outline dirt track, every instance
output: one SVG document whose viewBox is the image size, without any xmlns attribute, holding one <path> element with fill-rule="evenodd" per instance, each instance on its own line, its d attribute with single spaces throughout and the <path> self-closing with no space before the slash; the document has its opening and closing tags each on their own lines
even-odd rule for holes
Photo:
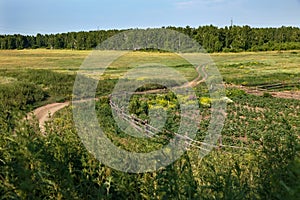
<svg viewBox="0 0 300 200">
<path fill-rule="evenodd" d="M 69 105 L 71 103 L 69 102 L 65 102 L 63 103 L 56 103 L 48 104 L 44 106 L 38 108 L 31 112 L 29 115 L 33 114 L 37 118 L 39 122 L 39 126 L 42 133 L 45 133 L 45 128 L 44 126 L 46 121 L 50 120 L 54 113 Z M 28 116 L 29 118 L 31 117 L 29 116 Z"/>
<path fill-rule="evenodd" d="M 241 86 L 230 84 L 229 84 L 225 86 L 227 87 L 230 88 L 237 88 L 245 91 L 246 93 L 251 94 L 258 96 L 263 96 L 264 93 L 267 92 L 273 96 L 273 97 L 287 99 L 293 99 L 300 100 L 300 91 L 279 91 L 273 92 L 275 91 L 269 91 L 261 90 L 254 88 Z"/>
<path fill-rule="evenodd" d="M 45 133 L 45 126 L 44 126 L 46 121 L 50 120 L 54 113 L 69 105 L 71 103 L 70 102 L 66 102 L 62 103 L 56 103 L 48 104 L 44 106 L 38 108 L 28 114 L 28 118 L 31 118 L 32 113 L 35 116 L 39 122 L 39 127 L 42 133 Z M 202 66 L 202 72 L 206 75 L 204 76 L 202 80 L 198 81 L 201 77 L 200 72 L 199 74 L 195 79 L 188 83 L 182 86 L 183 87 L 191 87 L 196 85 L 202 82 L 204 82 L 207 77 L 207 76 L 204 69 L 205 65 Z M 163 90 L 157 89 L 159 90 L 154 90 L 142 92 L 137 92 L 137 94 L 154 93 L 156 93 L 161 91 Z M 201 66 L 197 66 L 199 67 L 197 69 L 198 71 Z"/>
<path fill-rule="evenodd" d="M 50 120 L 54 113 L 71 104 L 69 103 L 71 102 L 65 102 L 63 103 L 54 103 L 43 106 L 38 108 L 31 112 L 28 116 L 29 118 L 32 113 L 35 115 L 39 122 L 39 126 L 42 133 L 45 133 L 45 128 L 44 126 L 46 121 Z M 300 100 L 300 92 L 298 91 L 296 92 L 270 92 L 274 97 L 281 98 L 296 99 Z M 207 76 L 207 75 L 204 69 L 205 65 L 204 67 L 203 65 L 201 69 L 205 76 L 200 80 L 201 76 L 199 72 L 199 74 L 195 79 L 188 83 L 180 87 L 193 87 L 206 80 Z M 226 85 L 226 87 L 235 87 L 243 90 L 247 93 L 256 95 L 261 96 L 263 95 L 263 91 L 256 90 L 254 89 L 241 86 L 231 85 Z M 153 90 L 141 92 L 136 92 L 136 94 L 156 93 L 158 92 L 165 91 L 161 89 L 157 89 L 159 90 Z M 197 71 L 200 67 L 200 65 L 197 69 Z"/>
</svg>

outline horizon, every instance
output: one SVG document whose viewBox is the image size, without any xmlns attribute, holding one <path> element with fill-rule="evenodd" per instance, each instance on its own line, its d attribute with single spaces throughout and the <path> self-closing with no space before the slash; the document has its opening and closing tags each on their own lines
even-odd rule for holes
<svg viewBox="0 0 300 200">
<path fill-rule="evenodd" d="M 184 28 L 189 27 L 193 29 L 196 29 L 200 27 L 211 26 L 217 27 L 219 29 L 224 28 L 228 27 L 227 28 L 231 27 L 231 25 L 227 26 L 219 26 L 211 24 L 206 24 L 208 25 L 200 25 L 196 27 L 193 27 L 189 25 L 183 26 L 171 26 L 153 27 L 145 27 L 139 28 L 141 27 L 127 28 L 123 28 L 119 29 L 115 28 L 107 29 L 101 29 L 95 30 L 97 29 L 85 30 L 78 30 L 74 31 L 58 32 L 40 33 L 40 32 L 33 34 L 24 34 L 18 33 L 4 34 L 0 33 L 0 36 L 11 35 L 15 35 L 32 36 L 36 36 L 39 34 L 44 35 L 48 35 L 65 34 L 70 33 L 87 32 L 106 31 L 116 30 L 121 31 L 132 30 L 137 29 L 141 30 L 152 29 L 158 29 L 172 27 L 180 28 Z M 241 27 L 248 26 L 251 28 L 259 28 L 263 29 L 272 28 L 277 28 L 286 27 L 299 28 L 300 30 L 300 26 L 286 26 L 284 25 L 275 27 L 275 26 L 256 27 L 245 24 L 246 25 L 239 25 L 233 24 L 233 27 Z"/>
<path fill-rule="evenodd" d="M 52 34 L 72 32 L 104 30 L 124 30 L 138 28 L 160 28 L 164 26 L 184 27 L 189 26 L 195 28 L 201 26 L 212 25 L 220 28 L 225 26 L 230 27 L 232 19 L 235 26 L 243 26 L 247 25 L 253 28 L 276 28 L 284 26 L 289 27 L 300 27 L 300 0 L 289 0 L 287 1 L 275 0 L 271 2 L 255 0 L 251 1 L 245 0 L 231 0 L 233 1 L 222 0 L 130 0 L 126 2 L 118 0 L 104 0 L 100 1 L 92 0 L 81 1 L 77 0 L 66 0 L 62 1 L 54 0 L 47 0 L 40 2 L 32 0 L 25 1 L 19 0 L 0 1 L 0 35 L 8 35 L 19 34 L 23 35 Z"/>
</svg>

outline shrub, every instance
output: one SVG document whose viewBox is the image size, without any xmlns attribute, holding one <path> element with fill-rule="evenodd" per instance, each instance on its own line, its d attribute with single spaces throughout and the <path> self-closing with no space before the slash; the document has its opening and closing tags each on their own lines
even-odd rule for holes
<svg viewBox="0 0 300 200">
<path fill-rule="evenodd" d="M 272 94 L 268 93 L 269 92 L 264 92 L 263 95 L 263 97 L 268 98 L 272 98 L 273 97 Z"/>
</svg>

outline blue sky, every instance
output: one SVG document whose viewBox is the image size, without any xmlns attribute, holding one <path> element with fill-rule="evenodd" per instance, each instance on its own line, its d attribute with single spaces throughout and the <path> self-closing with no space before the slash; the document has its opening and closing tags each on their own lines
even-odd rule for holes
<svg viewBox="0 0 300 200">
<path fill-rule="evenodd" d="M 278 27 L 283 25 L 288 26 L 300 26 L 300 0 L 0 0 L 0 34 L 9 34 L 16 33 L 27 34 L 48 33 L 67 32 L 72 31 L 104 29 L 143 28 L 149 27 L 176 26 L 184 26 L 188 25 L 194 27 L 211 24 L 222 27 L 230 25 L 231 17 L 235 25 L 248 25 L 256 27 Z"/>
</svg>

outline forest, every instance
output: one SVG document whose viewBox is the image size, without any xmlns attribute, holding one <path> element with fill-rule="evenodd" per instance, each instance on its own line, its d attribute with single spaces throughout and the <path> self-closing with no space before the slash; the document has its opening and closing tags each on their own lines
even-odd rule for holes
<svg viewBox="0 0 300 200">
<path fill-rule="evenodd" d="M 293 50 L 300 49 L 300 27 L 286 27 L 284 26 L 276 28 L 256 28 L 245 25 L 246 26 L 240 26 L 218 27 L 210 25 L 194 28 L 189 26 L 183 27 L 174 27 L 170 26 L 166 27 L 162 27 L 162 29 L 169 29 L 177 31 L 189 36 L 199 43 L 207 52 L 230 52 L 253 51 L 288 50 Z M 98 31 L 80 32 L 75 32 L 52 34 L 22 35 L 18 34 L 12 35 L 0 35 L 0 49 L 34 49 L 38 48 L 57 49 L 90 50 L 107 39 L 119 33 L 128 30 L 96 30 Z"/>
</svg>

